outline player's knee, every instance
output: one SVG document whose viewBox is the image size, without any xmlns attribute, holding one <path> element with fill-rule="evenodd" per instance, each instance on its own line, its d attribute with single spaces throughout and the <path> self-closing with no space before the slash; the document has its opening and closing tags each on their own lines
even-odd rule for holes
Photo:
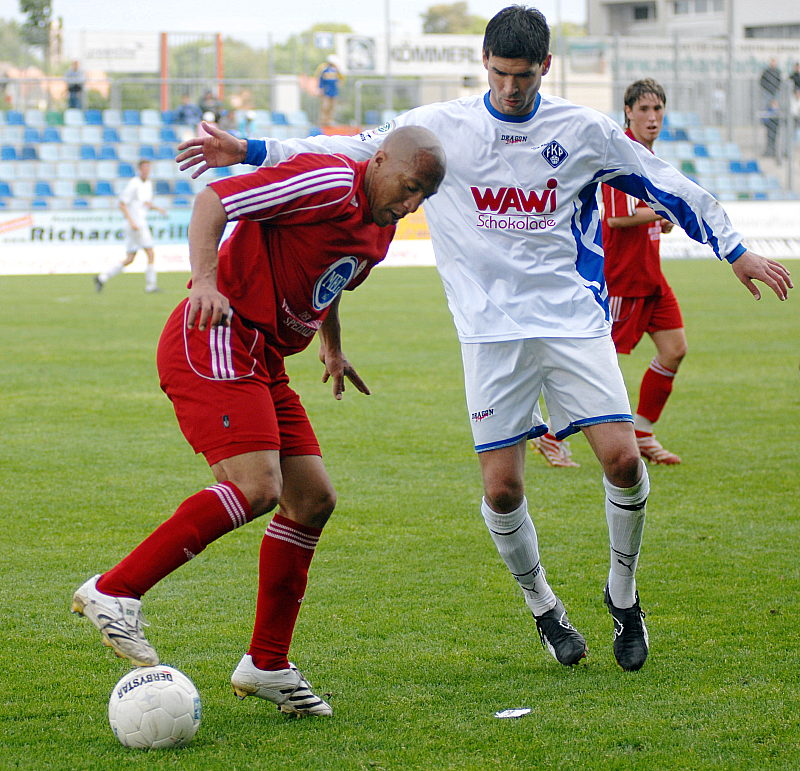
<svg viewBox="0 0 800 771">
<path fill-rule="evenodd" d="M 630 487 L 636 484 L 641 476 L 641 468 L 642 460 L 637 448 L 633 447 L 625 447 L 620 449 L 604 463 L 604 474 L 612 484 L 621 487 Z"/>
<path fill-rule="evenodd" d="M 306 491 L 301 500 L 292 502 L 290 516 L 297 521 L 312 527 L 322 529 L 334 511 L 336 504 L 336 493 L 332 485 L 325 485 Z M 281 504 L 283 509 L 287 508 L 285 499 Z"/>
<path fill-rule="evenodd" d="M 278 504 L 281 495 L 280 480 L 268 479 L 233 481 L 246 497 L 250 505 L 254 518 L 261 516 L 273 510 Z"/>
<path fill-rule="evenodd" d="M 492 510 L 498 513 L 507 513 L 515 510 L 521 505 L 524 494 L 523 484 L 515 478 L 503 478 L 496 480 L 492 480 L 485 485 L 485 498 L 487 503 Z"/>
</svg>

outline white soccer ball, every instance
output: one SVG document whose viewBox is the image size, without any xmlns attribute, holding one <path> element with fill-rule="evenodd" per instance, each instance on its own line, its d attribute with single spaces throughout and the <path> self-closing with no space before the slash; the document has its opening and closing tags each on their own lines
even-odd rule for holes
<svg viewBox="0 0 800 771">
<path fill-rule="evenodd" d="M 126 747 L 143 748 L 166 748 L 183 746 L 189 743 L 198 729 L 201 719 L 201 703 L 199 693 L 190 679 L 178 670 L 168 666 L 159 665 L 134 669 L 121 678 L 114 688 L 109 701 L 108 712 L 110 725 L 117 739 Z"/>
</svg>

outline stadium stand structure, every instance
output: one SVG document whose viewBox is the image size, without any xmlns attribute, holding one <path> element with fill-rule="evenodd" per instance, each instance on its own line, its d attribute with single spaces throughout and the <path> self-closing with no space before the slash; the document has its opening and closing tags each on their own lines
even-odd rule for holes
<svg viewBox="0 0 800 771">
<path fill-rule="evenodd" d="M 116 208 L 116 198 L 129 178 L 134 176 L 137 160 L 146 159 L 153 163 L 151 176 L 155 185 L 155 203 L 165 207 L 190 207 L 194 195 L 207 184 L 208 178 L 252 171 L 248 165 L 219 170 L 193 181 L 188 173 L 180 172 L 174 161 L 178 143 L 196 132 L 196 127 L 176 124 L 173 111 L 68 109 L 62 112 L 34 110 L 0 112 L 0 209 L 21 211 L 47 209 L 59 210 Z M 258 111 L 251 127 L 252 135 L 286 138 L 308 136 L 316 131 L 303 111 L 289 114 Z"/>
</svg>

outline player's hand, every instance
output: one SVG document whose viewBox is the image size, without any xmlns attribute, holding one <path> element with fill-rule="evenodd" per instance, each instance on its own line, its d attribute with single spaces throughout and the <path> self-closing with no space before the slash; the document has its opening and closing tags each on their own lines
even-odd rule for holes
<svg viewBox="0 0 800 771">
<path fill-rule="evenodd" d="M 661 233 L 667 234 L 671 232 L 674 227 L 674 223 L 667 219 L 661 219 Z"/>
<path fill-rule="evenodd" d="M 203 121 L 201 125 L 209 135 L 194 137 L 181 143 L 178 147 L 179 153 L 176 157 L 180 170 L 184 171 L 197 166 L 190 176 L 195 179 L 210 168 L 228 166 L 244 161 L 246 154 L 246 141 L 238 139 L 233 135 Z"/>
<path fill-rule="evenodd" d="M 753 280 L 761 281 L 774 291 L 777 297 L 782 301 L 787 299 L 789 289 L 794 288 L 789 270 L 778 261 L 760 256 L 747 250 L 731 264 L 735 274 L 757 300 L 761 299 L 761 293 Z"/>
<path fill-rule="evenodd" d="M 196 322 L 200 331 L 204 331 L 210 323 L 212 327 L 229 325 L 231 312 L 229 300 L 214 287 L 193 284 L 189 294 L 189 307 L 187 317 L 187 329 L 193 329 Z"/>
<path fill-rule="evenodd" d="M 341 400 L 345 389 L 345 376 L 355 386 L 357 390 L 366 395 L 370 395 L 370 390 L 349 362 L 341 351 L 331 351 L 322 344 L 319 354 L 320 361 L 324 364 L 325 368 L 322 378 L 322 383 L 332 382 L 332 392 L 335 399 Z"/>
</svg>

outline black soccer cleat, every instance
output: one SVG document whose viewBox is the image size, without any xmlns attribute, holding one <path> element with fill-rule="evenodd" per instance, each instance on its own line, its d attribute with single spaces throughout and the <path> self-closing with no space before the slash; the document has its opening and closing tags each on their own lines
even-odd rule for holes
<svg viewBox="0 0 800 771">
<path fill-rule="evenodd" d="M 588 655 L 588 651 L 584 637 L 575 629 L 568 619 L 565 608 L 560 600 L 556 598 L 556 604 L 553 608 L 538 616 L 534 615 L 536 625 L 542 644 L 560 664 L 567 666 L 572 666 Z"/>
<path fill-rule="evenodd" d="M 626 671 L 636 671 L 642 668 L 648 656 L 649 640 L 647 629 L 644 622 L 645 614 L 640 608 L 638 591 L 636 592 L 634 605 L 629 608 L 620 609 L 614 606 L 611 600 L 607 584 L 604 591 L 604 600 L 614 620 L 614 629 L 613 648 L 615 657 L 620 667 Z"/>
</svg>

